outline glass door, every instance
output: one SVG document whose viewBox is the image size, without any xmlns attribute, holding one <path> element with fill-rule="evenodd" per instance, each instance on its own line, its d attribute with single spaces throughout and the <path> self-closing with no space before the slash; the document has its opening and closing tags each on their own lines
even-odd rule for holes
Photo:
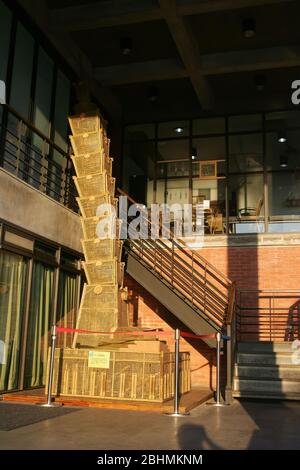
<svg viewBox="0 0 300 470">
<path fill-rule="evenodd" d="M 24 388 L 39 387 L 45 384 L 48 350 L 50 343 L 51 328 L 54 296 L 54 286 L 55 270 L 53 267 L 47 266 L 37 261 L 33 267 L 33 272 L 31 296 L 29 315 L 25 365 Z"/>
<path fill-rule="evenodd" d="M 22 256 L 2 251 L 0 253 L 0 392 L 18 389 L 19 381 L 20 356 L 22 340 L 22 329 L 25 299 L 27 264 L 26 259 Z"/>
</svg>

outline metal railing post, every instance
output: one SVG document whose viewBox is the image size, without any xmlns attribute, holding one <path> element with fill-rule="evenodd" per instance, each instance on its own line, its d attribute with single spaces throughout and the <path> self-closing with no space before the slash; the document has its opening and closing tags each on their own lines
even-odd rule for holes
<svg viewBox="0 0 300 470">
<path fill-rule="evenodd" d="M 59 403 L 52 402 L 52 385 L 53 381 L 54 363 L 55 350 L 56 338 L 56 325 L 53 325 L 52 330 L 51 343 L 50 362 L 49 366 L 48 385 L 47 398 L 47 402 L 42 404 L 37 404 L 43 407 L 54 407 L 61 406 L 61 404 Z"/>
<path fill-rule="evenodd" d="M 227 344 L 227 376 L 225 392 L 225 402 L 229 405 L 232 401 L 232 387 L 234 360 L 234 355 L 235 357 L 234 351 L 235 347 L 234 346 L 235 341 L 234 336 L 233 325 L 228 323 L 227 327 L 227 331 L 226 333 L 228 338 L 226 342 Z"/>
<path fill-rule="evenodd" d="M 166 413 L 166 415 L 176 417 L 180 417 L 187 416 L 190 414 L 188 413 L 180 413 L 180 407 L 179 409 L 180 399 L 180 330 L 176 328 L 175 333 L 175 362 L 174 385 L 174 409 L 173 413 Z"/>
<path fill-rule="evenodd" d="M 222 335 L 219 331 L 216 335 L 216 388 L 216 397 L 215 402 L 210 402 L 206 404 L 209 405 L 216 406 L 219 407 L 226 406 L 229 404 L 221 402 L 221 345 Z"/>
</svg>

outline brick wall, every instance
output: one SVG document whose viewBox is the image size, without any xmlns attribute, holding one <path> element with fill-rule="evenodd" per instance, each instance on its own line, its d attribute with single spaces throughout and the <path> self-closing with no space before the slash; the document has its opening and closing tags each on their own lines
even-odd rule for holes
<svg viewBox="0 0 300 470">
<path fill-rule="evenodd" d="M 231 280 L 235 280 L 239 288 L 250 289 L 300 289 L 300 246 L 252 246 L 248 247 L 217 247 L 203 248 L 200 252 L 202 256 L 227 275 Z"/>
<path fill-rule="evenodd" d="M 300 246 L 251 246 L 247 247 L 212 247 L 200 249 L 199 253 L 231 279 L 236 281 L 238 287 L 245 289 L 300 289 Z M 127 274 L 124 284 L 128 286 L 131 321 L 138 326 L 150 328 L 160 328 L 167 330 L 177 328 L 186 329 L 172 314 L 134 280 Z M 182 340 L 181 349 L 190 352 L 191 356 L 192 384 L 207 387 L 213 387 L 215 383 L 215 353 L 207 347 L 204 342 L 192 340 Z M 168 339 L 169 348 L 174 348 L 173 340 Z"/>
</svg>

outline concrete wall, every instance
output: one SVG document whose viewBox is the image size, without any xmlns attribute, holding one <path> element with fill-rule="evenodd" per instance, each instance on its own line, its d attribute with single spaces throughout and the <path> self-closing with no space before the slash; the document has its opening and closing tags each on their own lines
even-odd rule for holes
<svg viewBox="0 0 300 470">
<path fill-rule="evenodd" d="M 27 230 L 35 234 L 46 238 L 61 245 L 80 252 L 82 251 L 80 240 L 82 237 L 82 230 L 79 216 L 65 207 L 4 170 L 0 168 L 0 218 L 17 226 Z"/>
</svg>

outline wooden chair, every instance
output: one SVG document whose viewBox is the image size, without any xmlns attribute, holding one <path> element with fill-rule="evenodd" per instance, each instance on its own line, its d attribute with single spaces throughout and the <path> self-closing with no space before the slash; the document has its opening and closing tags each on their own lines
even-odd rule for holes
<svg viewBox="0 0 300 470">
<path fill-rule="evenodd" d="M 252 207 L 239 209 L 238 214 L 238 218 L 240 219 L 243 217 L 253 217 L 257 220 L 258 220 L 263 204 L 263 198 L 260 198 L 258 201 L 256 208 L 254 208 Z"/>
<path fill-rule="evenodd" d="M 223 218 L 223 214 L 221 213 L 216 213 L 214 216 L 215 219 L 214 224 L 214 232 L 212 233 L 220 233 L 224 234 L 225 232 L 225 230 Z"/>
<path fill-rule="evenodd" d="M 211 234 L 220 233 L 225 233 L 225 230 L 223 218 L 223 214 L 221 213 L 214 213 L 216 214 L 211 213 L 207 218 L 207 223 Z"/>
</svg>

